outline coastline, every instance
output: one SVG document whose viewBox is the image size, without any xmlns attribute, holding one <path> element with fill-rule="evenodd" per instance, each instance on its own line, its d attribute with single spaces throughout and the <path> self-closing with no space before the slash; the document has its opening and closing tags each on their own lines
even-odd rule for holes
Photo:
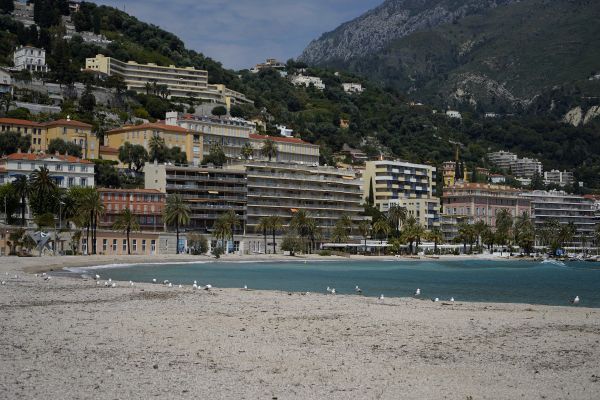
<svg viewBox="0 0 600 400">
<path fill-rule="evenodd" d="M 596 362 L 600 355 L 600 309 L 507 303 L 443 302 L 436 303 L 410 298 L 387 298 L 382 301 L 372 297 L 232 289 L 197 290 L 137 282 L 134 287 L 119 281 L 116 288 L 106 288 L 91 279 L 57 276 L 47 281 L 33 275 L 37 268 L 59 266 L 46 259 L 25 258 L 20 261 L 0 257 L 0 278 L 7 281 L 0 288 L 0 398 L 93 398 L 98 399 L 159 397 L 165 399 L 206 397 L 211 398 L 346 399 L 350 397 L 370 399 L 424 398 L 481 399 L 548 398 L 595 399 L 600 388 L 600 371 Z M 141 259 L 133 256 L 105 259 L 100 262 L 190 262 L 192 256 Z M 98 258 L 88 257 L 90 264 L 98 264 Z M 71 261 L 81 266 L 81 260 L 75 258 Z"/>
</svg>

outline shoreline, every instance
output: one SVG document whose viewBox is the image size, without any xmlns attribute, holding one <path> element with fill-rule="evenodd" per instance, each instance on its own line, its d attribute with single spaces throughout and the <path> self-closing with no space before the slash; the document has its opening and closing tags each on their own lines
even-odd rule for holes
<svg viewBox="0 0 600 400">
<path fill-rule="evenodd" d="M 201 393 L 211 398 L 346 399 L 350 397 L 370 399 L 476 398 L 483 399 L 544 398 L 549 399 L 595 399 L 600 388 L 597 360 L 600 356 L 600 309 L 508 303 L 434 302 L 409 298 L 378 298 L 350 295 L 303 294 L 274 291 L 231 289 L 196 290 L 148 283 L 120 284 L 110 289 L 92 280 L 59 276 L 47 280 L 22 271 L 37 268 L 44 261 L 48 266 L 57 265 L 45 260 L 16 261 L 0 258 L 0 278 L 7 281 L 0 288 L 0 309 L 3 316 L 0 333 L 0 398 L 93 398 L 98 399 L 135 398 L 194 399 Z M 187 256 L 167 261 L 191 260 Z"/>
</svg>

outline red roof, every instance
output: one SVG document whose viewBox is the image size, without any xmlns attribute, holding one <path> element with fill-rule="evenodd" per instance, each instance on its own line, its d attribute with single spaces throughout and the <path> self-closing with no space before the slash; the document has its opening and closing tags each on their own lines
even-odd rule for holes
<svg viewBox="0 0 600 400">
<path fill-rule="evenodd" d="M 103 188 L 96 189 L 100 192 L 114 192 L 141 193 L 146 193 L 161 194 L 165 194 L 156 189 L 123 189 Z"/>
<path fill-rule="evenodd" d="M 129 131 L 133 131 L 145 129 L 156 129 L 164 131 L 187 133 L 188 131 L 187 129 L 177 126 L 155 123 L 146 123 L 139 125 L 128 125 L 108 131 L 107 133 L 116 133 Z"/>
<path fill-rule="evenodd" d="M 41 124 L 48 127 L 57 126 L 71 126 L 73 127 L 92 128 L 92 125 L 79 121 L 74 120 L 60 119 L 59 120 L 51 121 Z"/>
<path fill-rule="evenodd" d="M 100 146 L 99 150 L 100 154 L 108 154 L 106 153 L 118 154 L 119 150 L 115 148 L 107 146 Z"/>
<path fill-rule="evenodd" d="M 251 139 L 261 140 L 265 140 L 269 139 L 275 142 L 289 143 L 306 144 L 308 145 L 311 144 L 300 139 L 296 138 L 281 137 L 275 136 L 271 136 L 255 134 L 250 134 L 249 137 Z"/>
<path fill-rule="evenodd" d="M 0 124 L 22 125 L 27 126 L 42 126 L 43 124 L 38 123 L 38 122 L 26 120 L 11 118 L 0 118 Z"/>
<path fill-rule="evenodd" d="M 12 154 L 5 156 L 4 159 L 11 160 L 20 160 L 31 161 L 40 160 L 48 158 L 54 158 L 59 160 L 74 163 L 94 164 L 90 161 L 69 155 L 54 155 L 42 153 L 12 153 Z"/>
</svg>

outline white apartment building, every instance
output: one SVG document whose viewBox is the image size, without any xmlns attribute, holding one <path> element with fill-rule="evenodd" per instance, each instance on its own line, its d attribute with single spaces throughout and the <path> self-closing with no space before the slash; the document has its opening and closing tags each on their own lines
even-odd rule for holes
<svg viewBox="0 0 600 400">
<path fill-rule="evenodd" d="M 297 86 L 304 86 L 308 87 L 312 84 L 316 89 L 323 90 L 326 88 L 320 77 L 307 76 L 299 74 L 301 75 L 295 75 L 290 78 L 291 83 Z"/>
<path fill-rule="evenodd" d="M 459 111 L 449 110 L 447 111 L 446 112 L 446 116 L 450 118 L 461 119 L 462 119 L 462 116 L 460 112 Z"/>
<path fill-rule="evenodd" d="M 166 86 L 169 92 L 168 97 L 189 97 L 198 98 L 204 101 L 224 104 L 228 107 L 232 104 L 243 102 L 251 102 L 243 94 L 227 88 L 221 84 L 208 84 L 208 72 L 204 70 L 199 70 L 192 67 L 160 66 L 154 63 L 140 64 L 134 61 L 125 62 L 99 54 L 93 58 L 87 58 L 85 69 L 110 75 L 118 75 L 122 76 L 128 89 L 141 93 L 147 92 L 147 84 Z"/>
<path fill-rule="evenodd" d="M 572 185 L 574 182 L 574 174 L 570 171 L 566 171 L 553 170 L 544 172 L 544 180 L 546 185 L 553 184 L 557 185 L 562 186 Z"/>
<path fill-rule="evenodd" d="M 505 170 L 509 170 L 514 162 L 517 160 L 517 155 L 513 153 L 504 151 L 498 151 L 496 152 L 488 153 L 488 160 L 493 164 L 499 168 Z"/>
<path fill-rule="evenodd" d="M 349 93 L 362 93 L 364 89 L 360 83 L 342 83 L 342 85 L 344 92 Z"/>
<path fill-rule="evenodd" d="M 32 72 L 47 72 L 48 70 L 45 59 L 45 49 L 29 46 L 21 46 L 16 48 L 13 57 L 14 67 L 18 70 L 24 70 L 26 69 Z"/>
<path fill-rule="evenodd" d="M 367 202 L 372 191 L 374 204 L 380 211 L 385 212 L 395 205 L 406 208 L 408 215 L 413 215 L 422 226 L 427 227 L 439 226 L 440 200 L 435 196 L 436 176 L 436 168 L 428 165 L 411 163 L 404 161 L 381 160 L 379 161 L 366 161 L 363 176 L 364 183 L 363 190 L 363 200 Z"/>
<path fill-rule="evenodd" d="M 23 153 L 20 152 L 11 154 L 0 159 L 0 184 L 10 183 L 20 176 L 29 176 L 35 171 L 43 167 L 49 168 L 50 174 L 59 188 L 69 188 L 74 186 L 89 187 L 94 187 L 94 163 L 90 161 L 67 155 L 53 155 L 41 153 Z"/>
<path fill-rule="evenodd" d="M 536 174 L 541 176 L 543 168 L 541 163 L 537 159 L 527 158 L 520 158 L 513 162 L 511 166 L 513 175 L 524 178 L 531 178 Z"/>
</svg>

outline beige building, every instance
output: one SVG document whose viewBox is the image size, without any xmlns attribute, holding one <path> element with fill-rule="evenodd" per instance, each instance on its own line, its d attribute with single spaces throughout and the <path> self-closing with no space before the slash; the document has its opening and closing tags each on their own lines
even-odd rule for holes
<svg viewBox="0 0 600 400">
<path fill-rule="evenodd" d="M 0 134 L 3 132 L 15 132 L 25 135 L 31 135 L 31 149 L 36 152 L 46 152 L 51 141 L 56 138 L 79 145 L 82 150 L 82 157 L 88 159 L 94 159 L 99 157 L 99 142 L 92 130 L 92 125 L 68 118 L 42 123 L 32 121 L 9 118 L 0 118 Z"/>
<path fill-rule="evenodd" d="M 111 159 L 111 151 L 114 155 L 114 149 L 117 149 L 126 142 L 137 145 L 141 145 L 149 151 L 151 138 L 156 136 L 163 139 L 167 147 L 171 148 L 176 146 L 185 151 L 188 162 L 196 165 L 199 164 L 202 158 L 202 142 L 200 133 L 192 133 L 187 129 L 177 126 L 173 126 L 156 123 L 145 123 L 147 124 L 125 126 L 106 132 L 104 143 L 107 148 L 103 147 L 103 151 L 106 155 L 107 159 Z"/>
<path fill-rule="evenodd" d="M 439 198 L 435 197 L 436 175 L 436 168 L 428 165 L 411 163 L 403 161 L 379 160 L 381 161 L 367 161 L 363 177 L 364 182 L 363 193 L 363 200 L 367 202 L 372 191 L 374 204 L 380 211 L 385 212 L 395 205 L 406 208 L 408 215 L 414 216 L 421 225 L 429 228 L 439 225 L 439 217 L 440 205 Z"/>
<path fill-rule="evenodd" d="M 147 92 L 147 84 L 165 85 L 169 92 L 168 97 L 191 97 L 201 99 L 208 102 L 221 103 L 228 107 L 233 104 L 244 103 L 252 103 L 243 94 L 227 88 L 221 84 L 208 84 L 208 72 L 204 70 L 199 70 L 192 67 L 161 66 L 153 63 L 139 64 L 134 61 L 125 62 L 99 54 L 95 57 L 86 59 L 86 70 L 103 73 L 109 76 L 114 75 L 122 76 L 128 89 L 141 93 Z"/>
</svg>

